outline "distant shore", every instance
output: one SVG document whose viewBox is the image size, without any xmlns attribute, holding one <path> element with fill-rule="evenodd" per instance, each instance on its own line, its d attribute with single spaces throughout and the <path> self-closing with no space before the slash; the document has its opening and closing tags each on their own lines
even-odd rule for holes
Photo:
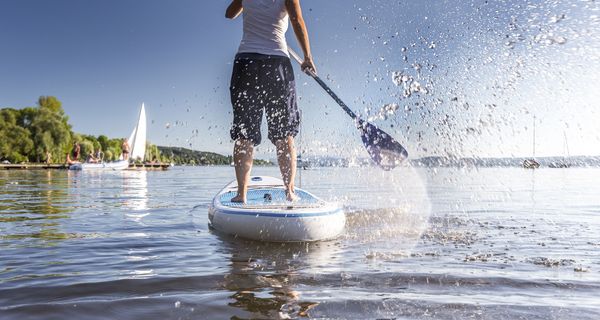
<svg viewBox="0 0 600 320">
<path fill-rule="evenodd" d="M 414 167 L 434 168 L 439 167 L 470 168 L 521 168 L 523 161 L 528 158 L 519 157 L 513 158 L 453 158 L 434 156 L 407 160 L 409 164 Z M 160 150 L 176 153 L 173 164 L 177 166 L 231 166 L 232 157 L 210 152 L 198 151 L 176 147 L 159 147 Z M 364 167 L 375 166 L 368 158 L 314 157 L 305 157 L 298 161 L 298 168 L 336 167 Z M 540 168 L 562 168 L 558 165 L 574 168 L 600 167 L 600 156 L 576 156 L 572 157 L 540 157 L 535 159 L 540 163 Z M 25 162 L 16 164 L 6 163 L 0 163 L 0 170 L 21 169 L 67 169 L 68 165 L 56 163 L 49 164 L 45 163 Z M 130 169 L 140 168 L 153 169 L 166 169 L 171 166 L 171 162 L 147 162 L 143 163 L 131 163 Z M 257 159 L 253 165 L 260 166 L 274 166 L 274 162 Z"/>
<path fill-rule="evenodd" d="M 66 170 L 69 166 L 66 164 L 58 164 L 36 163 L 30 163 L 8 164 L 4 163 L 0 165 L 0 170 Z M 165 170 L 172 166 L 168 163 L 133 163 L 129 165 L 128 170 Z"/>
</svg>

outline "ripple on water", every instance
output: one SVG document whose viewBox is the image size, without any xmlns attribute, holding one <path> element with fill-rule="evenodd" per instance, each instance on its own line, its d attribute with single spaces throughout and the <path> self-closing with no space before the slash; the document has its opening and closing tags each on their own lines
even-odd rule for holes
<svg viewBox="0 0 600 320">
<path fill-rule="evenodd" d="M 398 170 L 396 177 L 387 177 L 378 171 L 346 169 L 318 169 L 304 174 L 305 188 L 327 199 L 343 200 L 348 214 L 346 234 L 334 241 L 292 244 L 272 244 L 235 239 L 208 230 L 205 204 L 231 177 L 231 168 L 176 169 L 172 171 L 125 176 L 87 177 L 56 173 L 51 179 L 40 173 L 23 176 L 13 172 L 11 180 L 42 180 L 36 188 L 32 182 L 22 181 L 27 188 L 22 195 L 11 193 L 9 199 L 30 198 L 19 214 L 0 209 L 0 235 L 0 317 L 19 319 L 43 315 L 49 318 L 66 318 L 84 315 L 88 318 L 232 318 L 372 317 L 376 318 L 421 317 L 458 318 L 542 318 L 567 314 L 584 320 L 598 317 L 596 295 L 600 291 L 599 260 L 593 253 L 600 241 L 596 232 L 597 191 L 587 181 L 598 175 L 593 171 L 573 171 L 569 178 L 583 181 L 572 186 L 552 177 L 545 189 L 526 194 L 529 180 L 524 180 L 520 169 L 485 169 L 469 172 L 440 169 L 434 173 L 422 169 L 417 175 L 427 178 L 428 188 L 417 189 L 402 186 L 403 179 L 415 177 L 407 170 Z M 555 182 L 565 189 L 562 200 L 577 199 L 577 205 L 565 206 L 547 196 Z M 31 188 L 50 189 L 43 184 L 62 185 L 64 190 L 53 190 L 58 199 L 45 195 L 32 197 Z M 33 208 L 56 207 L 64 212 L 46 214 Z M 260 174 L 278 175 L 276 168 L 257 168 Z M 456 176 L 452 183 L 437 177 L 448 173 Z M 498 194 L 508 194 L 509 202 L 498 201 Z M 178 188 L 183 177 L 190 188 Z M 115 195 L 125 190 L 130 193 L 122 199 Z M 515 182 L 509 187 L 499 182 L 509 179 Z M 14 217 L 28 217 L 34 220 L 9 220 Z M 363 187 L 355 176 L 368 180 Z"/>
</svg>

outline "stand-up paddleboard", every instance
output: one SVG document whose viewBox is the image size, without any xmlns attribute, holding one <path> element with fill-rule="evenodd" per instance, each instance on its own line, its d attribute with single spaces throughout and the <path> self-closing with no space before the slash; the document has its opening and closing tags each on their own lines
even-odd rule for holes
<svg viewBox="0 0 600 320">
<path fill-rule="evenodd" d="M 255 176 L 250 179 L 246 204 L 231 202 L 231 200 L 237 193 L 237 182 L 233 181 L 229 184 L 216 195 L 208 211 L 209 219 L 209 225 L 216 230 L 228 234 L 244 238 L 256 240 L 283 242 L 314 241 L 331 239 L 337 237 L 343 232 L 345 224 L 345 215 L 342 208 L 338 204 L 324 201 L 310 193 L 299 188 L 294 188 L 299 200 L 294 202 L 287 201 L 282 180 L 276 178 L 264 176 Z"/>
<path fill-rule="evenodd" d="M 110 162 L 96 163 L 78 163 L 70 165 L 68 169 L 71 170 L 123 170 L 129 167 L 129 160 L 121 160 L 119 161 Z"/>
</svg>

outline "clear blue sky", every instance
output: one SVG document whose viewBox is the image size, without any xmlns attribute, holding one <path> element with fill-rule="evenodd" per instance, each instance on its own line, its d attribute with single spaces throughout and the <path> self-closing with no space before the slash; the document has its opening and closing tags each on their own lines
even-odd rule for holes
<svg viewBox="0 0 600 320">
<path fill-rule="evenodd" d="M 351 107 L 363 114 L 375 115 L 384 104 L 396 103 L 401 107 L 393 116 L 373 120 L 407 146 L 413 156 L 444 154 L 493 156 L 528 155 L 531 151 L 531 114 L 537 114 L 538 155 L 563 154 L 563 130 L 568 135 L 571 154 L 600 154 L 600 134 L 596 124 L 600 121 L 600 95 L 597 84 L 600 72 L 600 4 L 592 2 L 528 1 L 469 1 L 303 0 L 302 4 L 319 73 Z M 182 146 L 225 153 L 230 153 L 229 127 L 231 119 L 228 86 L 232 61 L 241 37 L 241 19 L 232 22 L 223 17 L 228 1 L 105 0 L 101 1 L 65 0 L 0 0 L 0 106 L 17 108 L 34 105 L 39 95 L 53 95 L 60 98 L 76 132 L 122 137 L 131 133 L 140 103 L 145 101 L 149 120 L 148 139 L 155 144 Z M 311 79 L 297 73 L 297 86 L 304 115 L 303 144 L 315 154 L 366 156 L 350 121 Z M 403 98 L 403 90 L 392 82 L 392 73 L 401 71 L 416 80 L 428 91 Z M 272 146 L 265 141 L 258 154 L 267 154 Z M 291 27 L 287 39 L 296 47 Z M 420 73 L 413 66 L 417 64 L 422 66 Z"/>
</svg>

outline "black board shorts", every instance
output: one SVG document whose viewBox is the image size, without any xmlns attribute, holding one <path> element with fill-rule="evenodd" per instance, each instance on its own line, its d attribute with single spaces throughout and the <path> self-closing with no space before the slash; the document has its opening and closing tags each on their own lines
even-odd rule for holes
<svg viewBox="0 0 600 320">
<path fill-rule="evenodd" d="M 264 109 L 268 126 L 268 139 L 273 142 L 298 135 L 300 120 L 300 115 L 298 110 L 293 69 L 289 58 L 284 56 L 268 55 L 253 53 L 238 53 L 235 58 L 230 87 L 231 102 L 233 109 L 233 123 L 230 133 L 233 140 L 243 139 L 252 141 L 256 145 L 261 144 L 261 125 Z"/>
</svg>

